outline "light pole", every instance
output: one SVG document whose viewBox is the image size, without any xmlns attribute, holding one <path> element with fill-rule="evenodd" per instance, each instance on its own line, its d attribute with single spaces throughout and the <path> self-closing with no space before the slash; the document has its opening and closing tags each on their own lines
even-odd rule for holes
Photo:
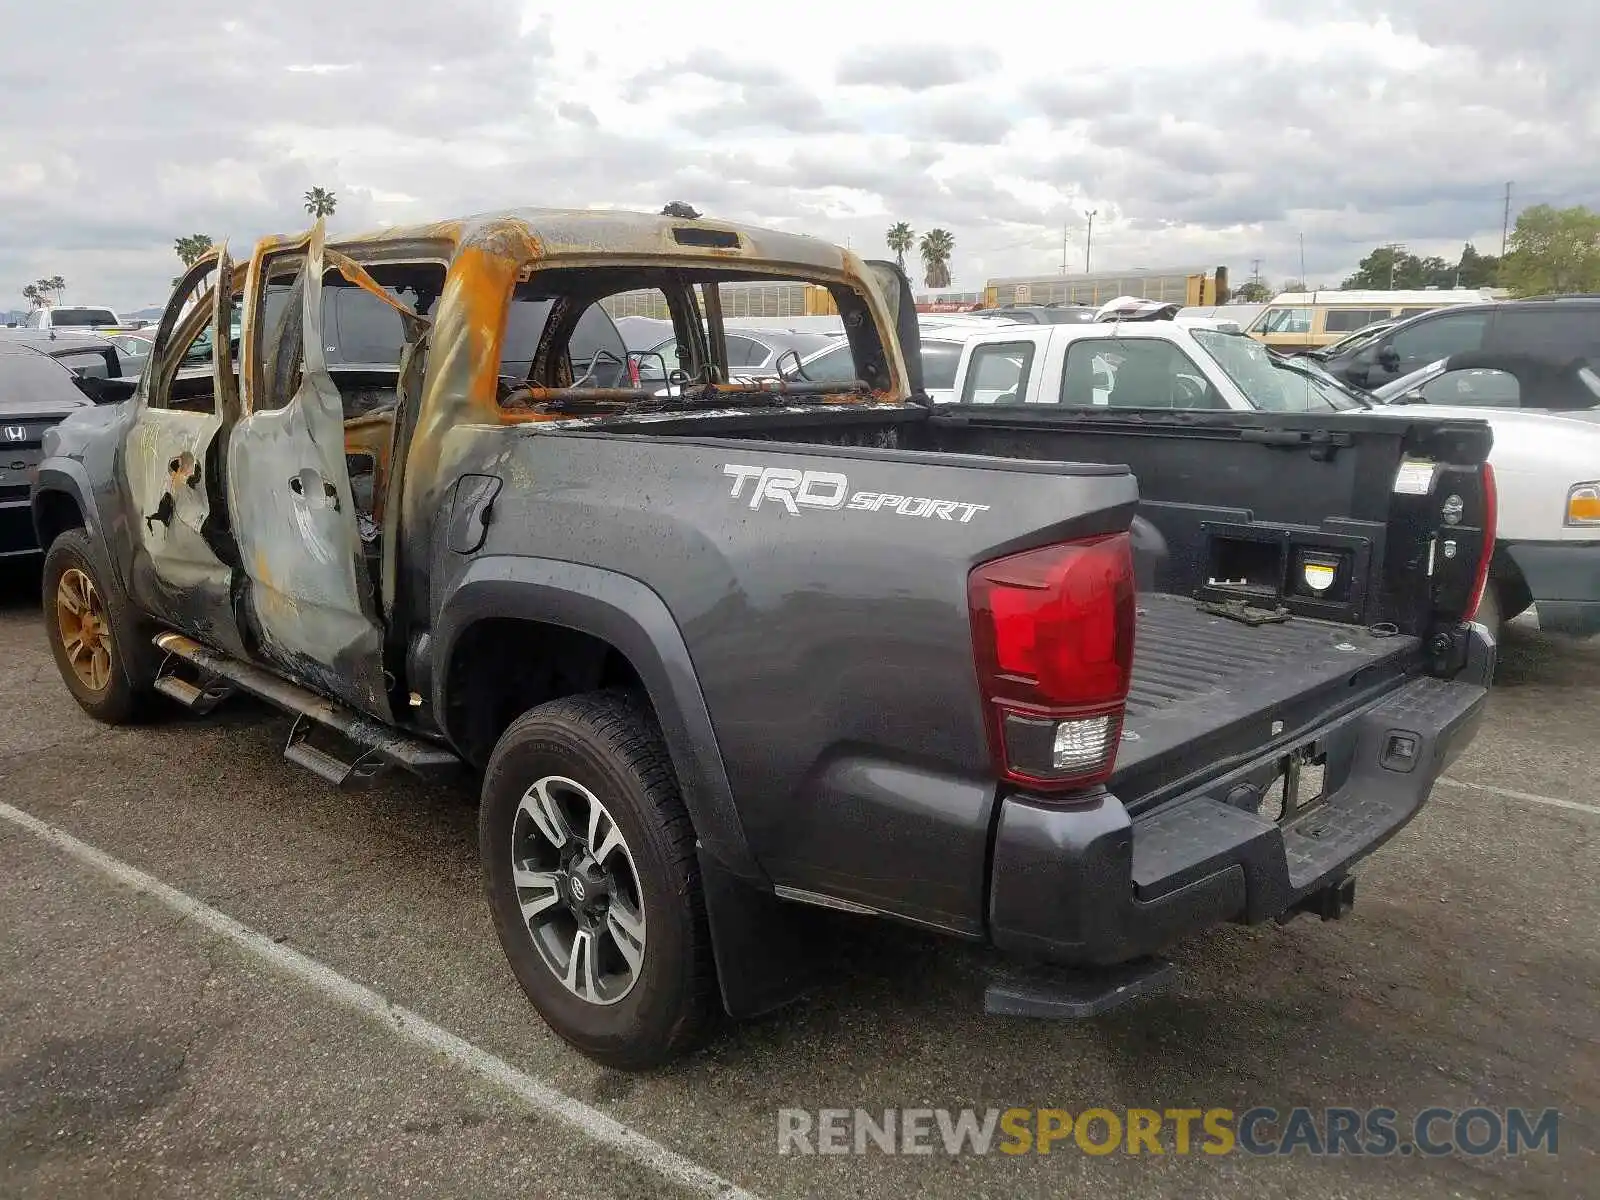
<svg viewBox="0 0 1600 1200">
<path fill-rule="evenodd" d="M 1089 274 L 1090 270 L 1092 242 L 1092 234 L 1093 220 L 1097 214 L 1097 210 L 1087 210 L 1085 214 L 1087 221 L 1085 259 L 1085 275 Z"/>
</svg>

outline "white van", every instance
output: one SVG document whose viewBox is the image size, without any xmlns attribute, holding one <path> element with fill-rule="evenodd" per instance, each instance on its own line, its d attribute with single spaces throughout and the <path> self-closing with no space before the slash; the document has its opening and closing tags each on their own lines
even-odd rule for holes
<svg viewBox="0 0 1600 1200">
<path fill-rule="evenodd" d="M 1247 334 L 1280 353 L 1293 353 L 1329 345 L 1378 321 L 1407 318 L 1450 305 L 1483 303 L 1500 295 L 1496 288 L 1389 291 L 1330 290 L 1280 293 L 1244 328 Z"/>
</svg>

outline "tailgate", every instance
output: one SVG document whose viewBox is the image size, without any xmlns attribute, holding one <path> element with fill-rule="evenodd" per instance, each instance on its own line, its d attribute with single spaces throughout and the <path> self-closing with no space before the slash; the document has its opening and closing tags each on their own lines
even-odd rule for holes
<svg viewBox="0 0 1600 1200">
<path fill-rule="evenodd" d="M 1418 666 L 1419 638 L 1397 633 L 1385 636 L 1362 627 L 1297 616 L 1281 622 L 1252 626 L 1203 611 L 1193 598 L 1151 593 L 1139 597 L 1132 682 L 1116 772 L 1109 786 L 1135 812 L 1270 750 L 1274 743 L 1292 744 L 1315 727 L 1393 687 Z"/>
</svg>

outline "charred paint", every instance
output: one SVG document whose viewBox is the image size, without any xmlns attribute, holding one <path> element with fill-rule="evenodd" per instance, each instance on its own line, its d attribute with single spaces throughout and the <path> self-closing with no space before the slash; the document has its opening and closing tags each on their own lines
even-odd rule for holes
<svg viewBox="0 0 1600 1200">
<path fill-rule="evenodd" d="M 890 387 L 873 392 L 778 380 L 718 382 L 695 413 L 802 412 L 821 406 L 888 407 L 906 392 L 904 365 L 891 335 L 893 317 L 872 273 L 854 254 L 812 238 L 719 222 L 617 212 L 524 209 L 416 226 L 388 228 L 326 245 L 324 229 L 260 238 L 246 267 L 234 267 L 221 246 L 185 278 L 191 296 L 208 268 L 230 283 L 199 296 L 223 330 L 233 289 L 246 296 L 236 386 L 225 336 L 213 363 L 217 402 L 211 415 L 148 407 L 146 394 L 126 446 L 127 479 L 142 518 L 167 501 L 171 511 L 148 532 L 158 579 L 151 587 L 185 618 L 177 623 L 236 653 L 233 596 L 260 652 L 281 671 L 387 721 L 408 635 L 429 611 L 429 540 L 449 489 L 466 468 L 498 471 L 515 487 L 532 486 L 515 446 L 522 435 L 683 418 L 641 409 L 637 390 L 526 389 L 511 406 L 502 403 L 499 374 L 509 306 L 515 285 L 544 269 L 561 267 L 713 268 L 848 287 L 864 298 L 866 319 L 883 332 Z M 394 409 L 345 419 L 343 400 L 328 371 L 320 334 L 323 276 L 328 269 L 398 311 L 406 331 Z M 419 244 L 447 263 L 443 290 L 426 317 L 372 279 L 362 262 L 408 258 Z M 263 327 L 263 300 L 275 263 L 303 255 L 299 347 Z M 371 517 L 381 528 L 381 553 L 366 554 L 345 454 L 371 454 L 376 471 Z M 186 342 L 206 320 L 175 297 L 158 331 L 157 352 Z M 225 502 L 232 515 L 238 563 L 225 567 L 207 543 L 212 508 Z M 270 392 L 263 367 L 287 354 L 299 356 L 300 380 L 289 398 Z M 226 497 L 204 468 L 207 448 L 220 439 L 226 445 Z M 563 402 L 617 400 L 613 413 L 562 411 Z"/>
</svg>

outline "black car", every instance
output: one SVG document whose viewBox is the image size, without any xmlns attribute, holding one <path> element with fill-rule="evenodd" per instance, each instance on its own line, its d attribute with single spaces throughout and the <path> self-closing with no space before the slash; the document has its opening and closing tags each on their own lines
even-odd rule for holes
<svg viewBox="0 0 1600 1200">
<path fill-rule="evenodd" d="M 1453 306 L 1435 310 L 1401 322 L 1379 336 L 1356 341 L 1333 353 L 1323 352 L 1323 365 L 1331 374 L 1356 386 L 1374 390 L 1445 358 L 1477 351 L 1526 355 L 1563 362 L 1579 357 L 1600 366 L 1600 297 L 1557 297 Z"/>
<path fill-rule="evenodd" d="M 129 354 L 106 336 L 88 332 L 64 331 L 0 330 L 0 340 L 27 346 L 58 361 L 80 379 L 118 379 L 136 376 L 143 359 L 134 362 Z"/>
<path fill-rule="evenodd" d="M 0 558 L 38 553 L 29 499 L 30 486 L 40 460 L 43 432 L 74 412 L 94 403 L 77 383 L 73 371 L 21 340 L 0 337 Z"/>
</svg>

